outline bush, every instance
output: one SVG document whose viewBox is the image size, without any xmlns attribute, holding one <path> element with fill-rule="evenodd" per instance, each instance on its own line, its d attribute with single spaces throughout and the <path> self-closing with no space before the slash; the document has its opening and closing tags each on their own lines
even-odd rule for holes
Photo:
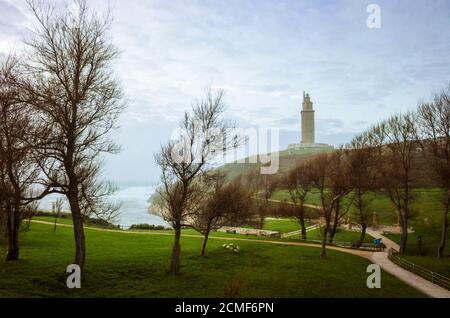
<svg viewBox="0 0 450 318">
<path fill-rule="evenodd" d="M 35 216 L 52 217 L 54 218 L 55 216 L 56 215 L 52 212 L 50 212 L 38 211 L 35 215 Z M 63 219 L 72 217 L 70 213 L 61 212 L 60 214 L 59 212 L 58 218 L 62 218 Z"/>
<path fill-rule="evenodd" d="M 115 225 L 111 223 L 104 220 L 93 218 L 85 217 L 85 223 L 88 225 L 94 225 L 108 228 L 115 229 L 119 229 L 120 227 L 119 225 Z"/>
<path fill-rule="evenodd" d="M 170 230 L 170 228 L 165 227 L 161 225 L 145 224 L 133 224 L 132 226 L 131 224 L 130 230 Z"/>
</svg>

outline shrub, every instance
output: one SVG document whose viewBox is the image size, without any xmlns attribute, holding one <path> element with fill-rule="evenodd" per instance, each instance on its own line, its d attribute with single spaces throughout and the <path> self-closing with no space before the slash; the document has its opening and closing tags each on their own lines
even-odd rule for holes
<svg viewBox="0 0 450 318">
<path fill-rule="evenodd" d="M 132 226 L 131 224 L 130 230 L 169 230 L 171 229 L 161 225 L 145 224 L 133 224 Z"/>
</svg>

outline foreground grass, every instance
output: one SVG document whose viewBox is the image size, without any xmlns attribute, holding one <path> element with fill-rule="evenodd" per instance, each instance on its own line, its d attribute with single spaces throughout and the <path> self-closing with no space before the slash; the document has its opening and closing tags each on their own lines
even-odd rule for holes
<svg viewBox="0 0 450 318">
<path fill-rule="evenodd" d="M 330 250 L 326 259 L 320 259 L 316 248 L 277 245 L 254 242 L 236 242 L 241 248 L 241 253 L 232 253 L 222 247 L 223 241 L 211 239 L 208 245 L 207 258 L 198 257 L 201 240 L 194 238 L 182 238 L 182 273 L 175 277 L 167 273 L 172 237 L 167 235 L 151 235 L 104 232 L 86 229 L 87 247 L 87 261 L 81 290 L 70 290 L 65 287 L 66 274 L 64 268 L 73 261 L 73 234 L 71 228 L 59 227 L 54 234 L 52 226 L 32 223 L 30 231 L 21 235 L 21 260 L 16 263 L 0 263 L 1 297 L 224 297 L 227 284 L 234 283 L 241 285 L 240 296 L 245 297 L 419 297 L 423 295 L 386 273 L 382 273 L 382 288 L 378 290 L 368 289 L 366 285 L 366 268 L 370 261 L 358 257 Z M 3 253 L 5 247 L 3 243 L 0 247 Z"/>
</svg>

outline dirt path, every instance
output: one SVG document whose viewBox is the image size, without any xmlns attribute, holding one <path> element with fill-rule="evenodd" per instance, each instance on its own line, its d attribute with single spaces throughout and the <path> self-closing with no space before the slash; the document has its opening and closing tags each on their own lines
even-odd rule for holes
<svg viewBox="0 0 450 318">
<path fill-rule="evenodd" d="M 414 288 L 420 291 L 429 297 L 440 298 L 450 298 L 450 291 L 445 289 L 426 280 L 421 277 L 403 269 L 390 261 L 386 252 L 376 252 L 364 251 L 333 246 L 327 246 L 327 249 L 354 255 L 367 259 L 372 262 L 379 265 L 385 271 Z M 298 246 L 318 248 L 322 247 L 318 244 L 295 242 L 276 241 L 272 240 L 261 240 L 245 238 L 219 237 L 217 236 L 210 236 L 211 240 L 251 242 L 265 244 L 271 244 L 287 246 Z M 106 229 L 91 227 L 86 227 L 84 229 L 96 231 L 126 234 L 149 235 L 161 235 L 172 236 L 172 233 L 162 232 L 145 232 L 129 231 Z M 383 236 L 379 233 L 372 231 L 374 237 L 382 238 L 386 245 L 391 244 L 396 244 Z M 197 238 L 202 239 L 202 235 L 188 234 L 183 234 L 182 237 Z M 32 220 L 33 223 L 48 225 L 55 225 L 51 222 Z M 72 228 L 72 225 L 57 223 L 58 226 L 63 227 Z"/>
</svg>

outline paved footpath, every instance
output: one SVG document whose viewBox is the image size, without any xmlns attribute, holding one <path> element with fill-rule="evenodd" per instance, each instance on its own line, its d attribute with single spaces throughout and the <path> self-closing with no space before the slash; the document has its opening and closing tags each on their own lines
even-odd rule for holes
<svg viewBox="0 0 450 318">
<path fill-rule="evenodd" d="M 387 252 L 374 252 L 331 246 L 327 246 L 327 249 L 334 250 L 363 257 L 380 266 L 385 271 L 428 296 L 436 298 L 450 298 L 450 291 L 445 289 L 426 280 L 421 277 L 398 266 L 389 260 Z M 210 239 L 228 241 L 248 241 L 257 243 L 282 245 L 291 246 L 300 246 L 318 248 L 322 247 L 318 244 L 295 242 L 254 239 L 210 236 Z M 86 229 L 104 232 L 112 232 L 124 234 L 155 235 L 173 235 L 172 233 L 156 232 L 143 232 L 129 231 L 105 229 L 93 227 L 84 227 Z M 368 229 L 367 233 L 372 236 L 377 238 L 381 238 L 388 248 L 392 247 L 398 250 L 399 245 L 385 237 L 375 230 Z M 51 222 L 34 220 L 31 222 L 40 224 L 55 225 Z M 200 235 L 190 234 L 184 234 L 183 237 L 200 238 L 204 237 Z M 63 227 L 73 227 L 72 225 L 62 224 L 58 223 L 57 225 Z"/>
<path fill-rule="evenodd" d="M 371 255 L 370 259 L 373 263 L 378 264 L 385 271 L 396 277 L 416 289 L 422 292 L 429 297 L 438 298 L 450 298 L 450 291 L 431 282 L 411 272 L 400 267 L 389 260 L 387 252 L 375 252 Z M 392 248 L 398 251 L 399 249 L 399 245 L 393 241 L 384 236 L 378 231 L 371 229 L 367 229 L 367 234 L 368 234 L 375 238 L 381 238 L 388 249 Z"/>
</svg>

